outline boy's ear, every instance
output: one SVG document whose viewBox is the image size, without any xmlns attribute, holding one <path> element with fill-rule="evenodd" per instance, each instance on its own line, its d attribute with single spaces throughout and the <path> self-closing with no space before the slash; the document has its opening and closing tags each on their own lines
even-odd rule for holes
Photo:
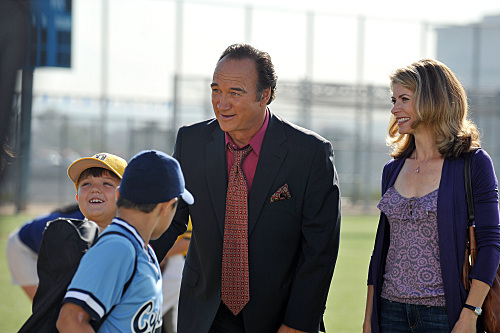
<svg viewBox="0 0 500 333">
<path fill-rule="evenodd" d="M 161 213 L 162 215 L 166 215 L 171 208 L 178 200 L 178 198 L 176 197 L 167 202 L 161 203 L 162 205 Z"/>
<path fill-rule="evenodd" d="M 180 198 L 176 197 L 172 199 L 168 202 L 169 206 L 174 206 L 179 199 Z"/>
<path fill-rule="evenodd" d="M 164 203 L 159 203 L 160 209 L 160 216 L 165 216 L 168 210 L 168 202 L 162 202 Z"/>
</svg>

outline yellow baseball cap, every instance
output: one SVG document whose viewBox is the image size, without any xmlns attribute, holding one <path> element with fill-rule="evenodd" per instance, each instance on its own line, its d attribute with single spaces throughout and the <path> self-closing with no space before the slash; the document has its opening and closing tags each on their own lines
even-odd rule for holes
<svg viewBox="0 0 500 333">
<path fill-rule="evenodd" d="M 67 172 L 70 179 L 74 182 L 75 186 L 78 190 L 77 182 L 82 172 L 88 169 L 93 167 L 97 167 L 109 170 L 115 174 L 121 179 L 125 169 L 128 163 L 123 159 L 115 155 L 102 152 L 104 153 L 98 153 L 91 157 L 87 157 L 81 158 L 73 162 L 68 168 Z"/>
</svg>

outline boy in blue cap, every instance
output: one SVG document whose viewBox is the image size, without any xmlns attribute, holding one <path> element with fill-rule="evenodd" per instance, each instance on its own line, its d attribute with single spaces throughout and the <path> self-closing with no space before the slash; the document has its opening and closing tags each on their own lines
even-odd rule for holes
<svg viewBox="0 0 500 333">
<path fill-rule="evenodd" d="M 117 216 L 110 225 L 102 234 L 100 239 L 83 257 L 65 296 L 57 324 L 58 330 L 63 333 L 89 330 L 99 327 L 98 332 L 155 332 L 161 329 L 162 320 L 161 316 L 162 292 L 161 272 L 154 252 L 148 244 L 151 239 L 156 239 L 168 228 L 175 213 L 179 197 L 189 204 L 195 202 L 192 196 L 185 188 L 185 183 L 179 163 L 173 158 L 161 151 L 150 150 L 139 153 L 131 159 L 125 170 L 120 186 L 117 190 Z"/>
</svg>

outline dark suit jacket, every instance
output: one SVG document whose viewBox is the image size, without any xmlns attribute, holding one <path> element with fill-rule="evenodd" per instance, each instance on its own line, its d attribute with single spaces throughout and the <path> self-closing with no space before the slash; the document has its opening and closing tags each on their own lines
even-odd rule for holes
<svg viewBox="0 0 500 333">
<path fill-rule="evenodd" d="M 250 300 L 242 311 L 247 332 L 276 332 L 282 323 L 294 328 L 310 332 L 317 332 L 322 318 L 338 252 L 340 224 L 340 197 L 331 144 L 313 132 L 297 127 L 270 113 L 270 120 L 263 142 L 249 199 L 249 244 Z M 185 230 L 189 215 L 191 215 L 193 229 L 191 242 L 184 268 L 180 295 L 178 333 L 208 332 L 221 302 L 221 270 L 227 179 L 224 132 L 219 128 L 218 121 L 214 119 L 179 129 L 174 155 L 180 162 L 186 181 L 186 188 L 195 196 L 195 203 L 190 207 L 181 201 L 172 225 L 158 242 L 153 244 L 161 259 L 177 236 Z M 292 198 L 271 203 L 270 198 L 283 184 L 288 184 Z"/>
</svg>

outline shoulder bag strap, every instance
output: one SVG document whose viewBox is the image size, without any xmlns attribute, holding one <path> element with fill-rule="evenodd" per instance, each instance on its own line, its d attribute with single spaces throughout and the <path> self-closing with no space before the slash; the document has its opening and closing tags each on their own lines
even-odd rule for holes
<svg viewBox="0 0 500 333">
<path fill-rule="evenodd" d="M 475 213 L 474 208 L 472 188 L 471 165 L 472 156 L 476 150 L 471 150 L 473 151 L 468 152 L 466 156 L 464 168 L 464 174 L 466 194 L 467 205 L 468 219 L 468 226 L 472 226 L 475 218 Z"/>
<path fill-rule="evenodd" d="M 466 194 L 468 221 L 466 237 L 466 246 L 462 274 L 462 282 L 466 290 L 470 290 L 471 284 L 470 286 L 469 274 L 474 264 L 477 253 L 477 246 L 474 226 L 475 214 L 472 187 L 471 164 L 472 156 L 476 150 L 472 150 L 466 154 L 464 166 L 464 177 Z"/>
</svg>

